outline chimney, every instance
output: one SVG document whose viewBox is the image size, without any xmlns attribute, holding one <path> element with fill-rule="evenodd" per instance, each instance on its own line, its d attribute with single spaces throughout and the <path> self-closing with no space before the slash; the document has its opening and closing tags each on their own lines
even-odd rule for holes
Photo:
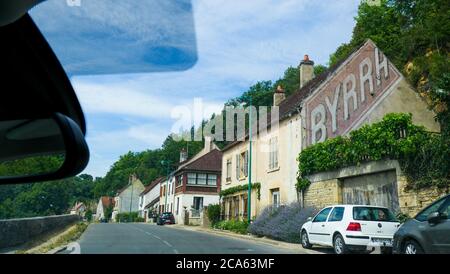
<svg viewBox="0 0 450 274">
<path fill-rule="evenodd" d="M 214 145 L 213 140 L 211 136 L 204 136 L 205 143 L 204 144 L 204 150 L 207 152 L 209 152 L 214 149 Z"/>
<path fill-rule="evenodd" d="M 313 79 L 314 77 L 314 62 L 310 60 L 308 55 L 304 55 L 304 59 L 300 62 L 299 68 L 300 80 L 300 88 L 301 88 L 306 85 L 306 83 Z"/>
<path fill-rule="evenodd" d="M 181 163 L 187 160 L 188 156 L 187 152 L 185 148 L 182 148 L 181 152 L 180 150 L 180 163 Z"/>
<path fill-rule="evenodd" d="M 284 89 L 279 85 L 274 93 L 273 98 L 273 104 L 274 106 L 278 106 L 284 99 L 285 101 L 286 95 Z"/>
</svg>

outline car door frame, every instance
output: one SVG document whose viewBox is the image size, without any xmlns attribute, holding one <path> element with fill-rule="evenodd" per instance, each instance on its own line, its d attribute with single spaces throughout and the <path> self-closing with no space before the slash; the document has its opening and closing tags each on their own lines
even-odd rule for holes
<svg viewBox="0 0 450 274">
<path fill-rule="evenodd" d="M 311 228 L 309 232 L 309 239 L 310 243 L 318 244 L 323 245 L 327 245 L 331 244 L 326 241 L 326 239 L 327 239 L 329 235 L 328 234 L 330 233 L 326 233 L 326 226 L 328 218 L 334 207 L 330 206 L 331 207 L 326 207 L 319 212 L 311 221 Z M 329 209 L 329 211 L 324 221 L 315 221 L 318 216 L 324 211 L 326 210 Z"/>
<path fill-rule="evenodd" d="M 450 236 L 446 237 L 439 234 L 444 233 L 448 230 L 449 235 L 450 233 L 450 220 L 448 217 L 445 219 L 443 219 L 438 222 L 433 224 L 427 221 L 426 221 L 426 227 L 423 231 L 424 239 L 429 240 L 432 251 L 432 253 L 442 253 L 446 254 L 450 253 Z M 450 200 L 450 196 L 448 196 L 441 206 L 438 208 L 437 212 L 442 212 L 445 207 L 449 206 Z M 448 239 L 447 242 L 441 242 L 442 239 Z"/>
</svg>

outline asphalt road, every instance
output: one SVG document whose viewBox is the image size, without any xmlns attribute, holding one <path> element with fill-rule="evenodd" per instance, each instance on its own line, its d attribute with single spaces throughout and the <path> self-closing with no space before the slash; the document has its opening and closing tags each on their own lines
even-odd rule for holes
<svg viewBox="0 0 450 274">
<path fill-rule="evenodd" d="M 264 243 L 259 243 L 255 241 L 234 238 L 229 236 L 215 235 L 210 233 L 186 230 L 179 228 L 175 228 L 145 224 L 131 223 L 123 223 L 119 224 L 111 223 L 91 224 L 78 241 L 80 248 L 82 254 L 188 254 L 261 254 L 302 253 L 301 248 L 295 250 Z"/>
</svg>

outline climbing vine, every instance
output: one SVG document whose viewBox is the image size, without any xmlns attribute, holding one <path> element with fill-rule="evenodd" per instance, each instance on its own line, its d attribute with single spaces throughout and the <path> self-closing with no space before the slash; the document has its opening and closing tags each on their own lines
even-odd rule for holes
<svg viewBox="0 0 450 274">
<path fill-rule="evenodd" d="M 228 196 L 239 192 L 248 190 L 248 184 L 244 184 L 242 185 L 236 186 L 220 191 L 219 196 L 220 194 L 220 197 Z M 256 189 L 257 193 L 257 199 L 260 200 L 260 192 L 261 184 L 258 182 L 251 184 L 251 189 Z"/>
<path fill-rule="evenodd" d="M 450 141 L 439 134 L 427 132 L 424 127 L 412 124 L 412 114 L 392 113 L 386 115 L 380 122 L 367 125 L 351 132 L 349 137 L 339 136 L 311 146 L 303 150 L 298 156 L 299 170 L 297 181 L 297 189 L 302 190 L 308 187 L 310 183 L 306 176 L 314 173 L 332 170 L 353 165 L 359 165 L 364 162 L 386 159 L 397 159 L 408 180 L 408 188 L 417 189 L 433 186 L 447 189 L 450 185 Z"/>
</svg>

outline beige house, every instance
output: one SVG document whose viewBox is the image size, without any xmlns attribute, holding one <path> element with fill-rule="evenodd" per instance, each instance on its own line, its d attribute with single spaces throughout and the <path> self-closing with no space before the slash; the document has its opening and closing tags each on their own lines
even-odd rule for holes
<svg viewBox="0 0 450 274">
<path fill-rule="evenodd" d="M 128 184 L 122 189 L 118 191 L 118 192 L 114 198 L 114 207 L 111 219 L 115 222 L 117 214 L 121 213 L 138 212 L 139 210 L 139 199 L 140 194 L 144 191 L 145 187 L 141 181 L 137 176 L 133 174 L 134 175 L 130 175 Z"/>
<path fill-rule="evenodd" d="M 322 183 L 319 178 L 311 185 L 309 193 L 298 193 L 295 187 L 298 168 L 297 158 L 302 149 L 310 145 L 340 135 L 344 135 L 364 124 L 380 121 L 386 113 L 398 112 L 413 113 L 413 123 L 425 126 L 429 131 L 440 132 L 440 127 L 434 118 L 435 114 L 427 108 L 427 105 L 406 81 L 404 77 L 377 47 L 372 41 L 368 40 L 365 44 L 351 54 L 348 58 L 315 78 L 314 73 L 314 63 L 306 56 L 299 66 L 300 74 L 300 86 L 298 91 L 286 98 L 281 87 L 274 94 L 274 105 L 279 106 L 279 125 L 257 135 L 252 141 L 252 183 L 260 182 L 260 190 L 253 189 L 251 204 L 251 217 L 257 216 L 265 206 L 280 205 L 298 201 L 306 205 L 321 206 L 336 202 L 353 203 L 343 198 L 342 183 L 337 183 L 331 186 Z M 236 141 L 223 148 L 222 171 L 222 190 L 248 184 L 247 172 L 249 143 L 247 137 L 245 141 Z M 239 191 L 222 198 L 222 214 L 227 218 L 241 218 L 247 215 L 247 191 Z M 372 178 L 367 184 L 362 183 L 363 179 L 353 185 L 349 182 L 346 186 L 347 190 L 359 184 L 359 188 L 372 192 L 382 188 L 377 180 Z M 402 196 L 402 191 L 395 180 L 391 182 L 396 189 L 387 195 L 396 195 L 396 199 Z M 333 194 L 333 199 L 322 199 L 324 189 Z M 388 165 L 387 170 L 395 172 L 396 168 Z M 360 173 L 350 172 L 352 178 Z M 391 178 L 402 178 L 397 174 Z"/>
</svg>

